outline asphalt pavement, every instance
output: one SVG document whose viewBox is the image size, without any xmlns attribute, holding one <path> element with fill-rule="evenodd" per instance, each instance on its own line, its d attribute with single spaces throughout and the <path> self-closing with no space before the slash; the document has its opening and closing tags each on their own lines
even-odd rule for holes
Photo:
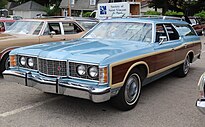
<svg viewBox="0 0 205 127">
<path fill-rule="evenodd" d="M 136 107 L 132 110 L 125 112 L 120 111 L 112 107 L 109 102 L 97 104 L 87 100 L 64 96 L 43 93 L 35 89 L 26 87 L 15 83 L 10 83 L 1 78 L 0 81 L 0 127 L 205 127 L 205 115 L 203 115 L 195 108 L 195 102 L 198 96 L 197 87 L 197 83 L 201 74 L 205 71 L 205 57 L 203 52 L 202 58 L 191 65 L 191 69 L 186 78 L 180 78 L 176 77 L 171 74 L 164 77 L 144 87 L 143 88 L 141 97 Z"/>
</svg>

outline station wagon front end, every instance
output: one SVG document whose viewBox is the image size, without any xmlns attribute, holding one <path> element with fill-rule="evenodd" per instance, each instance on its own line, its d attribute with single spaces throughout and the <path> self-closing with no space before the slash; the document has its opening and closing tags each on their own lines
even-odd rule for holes
<svg viewBox="0 0 205 127">
<path fill-rule="evenodd" d="M 102 102 L 110 99 L 110 95 L 111 93 L 110 88 L 108 84 L 108 66 L 99 66 L 98 64 L 88 63 L 77 62 L 65 60 L 57 60 L 37 57 L 33 56 L 17 55 L 10 55 L 11 63 L 11 70 L 5 70 L 4 75 L 5 79 L 11 80 L 23 85 L 36 88 L 44 92 L 60 94 L 66 95 L 83 98 L 92 100 L 94 102 Z"/>
<path fill-rule="evenodd" d="M 159 19 L 155 20 L 151 19 L 134 19 L 115 19 L 104 21 L 100 23 L 80 39 L 68 42 L 49 43 L 24 47 L 13 50 L 10 54 L 11 67 L 3 73 L 6 80 L 17 82 L 26 86 L 33 87 L 45 92 L 67 95 L 91 100 L 94 102 L 103 102 L 111 99 L 111 102 L 118 108 L 122 110 L 129 110 L 135 107 L 139 99 L 142 86 L 163 76 L 171 72 L 176 71 L 178 76 L 185 77 L 189 71 L 190 64 L 200 57 L 201 51 L 201 42 L 195 31 L 186 23 L 181 21 L 163 20 Z"/>
</svg>

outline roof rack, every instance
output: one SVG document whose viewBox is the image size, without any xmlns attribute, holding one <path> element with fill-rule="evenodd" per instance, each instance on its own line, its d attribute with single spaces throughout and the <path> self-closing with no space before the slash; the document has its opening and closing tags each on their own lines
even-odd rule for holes
<svg viewBox="0 0 205 127">
<path fill-rule="evenodd" d="M 128 16 L 128 18 L 148 18 L 159 19 L 163 19 L 164 20 L 168 19 L 171 20 L 169 19 L 176 20 L 181 20 L 183 19 L 179 17 L 169 16 L 155 15 L 130 15 L 132 16 Z"/>
</svg>

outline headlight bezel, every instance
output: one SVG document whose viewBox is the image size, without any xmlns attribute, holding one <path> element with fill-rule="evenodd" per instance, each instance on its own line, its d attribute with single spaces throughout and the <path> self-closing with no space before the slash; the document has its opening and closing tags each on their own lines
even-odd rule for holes
<svg viewBox="0 0 205 127">
<path fill-rule="evenodd" d="M 26 60 L 27 61 L 25 56 L 20 56 L 19 58 L 19 62 L 22 67 L 26 67 L 26 62 L 27 64 Z M 24 57 L 24 63 L 23 65 L 22 60 Z"/>
<path fill-rule="evenodd" d="M 86 80 L 88 81 L 99 82 L 99 68 L 99 64 L 91 63 L 80 62 L 72 61 L 68 61 L 69 68 L 68 77 L 75 79 L 81 79 L 86 81 Z M 78 74 L 77 69 L 78 65 L 79 67 L 80 65 L 84 65 L 86 69 L 86 74 L 82 76 Z M 98 74 L 96 77 L 94 77 L 90 76 L 89 71 L 90 68 L 93 67 L 93 66 L 97 68 Z"/>
<path fill-rule="evenodd" d="M 91 78 L 96 78 L 99 75 L 99 69 L 96 66 L 92 66 L 88 68 L 88 74 Z M 93 72 L 95 73 L 93 74 Z M 92 72 L 91 72 L 92 71 Z M 94 71 L 95 71 L 95 72 Z"/>
<path fill-rule="evenodd" d="M 32 57 L 27 58 L 27 64 L 30 68 L 33 68 L 34 67 L 34 61 Z M 32 64 L 30 65 L 30 63 Z M 31 61 L 30 61 L 31 60 Z M 32 63 L 31 62 L 32 62 Z"/>
<path fill-rule="evenodd" d="M 25 68 L 33 70 L 37 70 L 37 57 L 35 56 L 21 55 L 16 55 L 17 61 L 17 66 L 21 68 Z M 24 65 L 22 65 L 21 60 L 22 57 L 24 57 L 26 61 L 26 64 Z M 33 67 L 28 63 L 30 58 L 31 59 L 33 60 Z"/>
<path fill-rule="evenodd" d="M 77 74 L 80 76 L 84 76 L 86 73 L 86 66 L 82 64 L 83 65 L 78 65 L 76 68 Z"/>
</svg>

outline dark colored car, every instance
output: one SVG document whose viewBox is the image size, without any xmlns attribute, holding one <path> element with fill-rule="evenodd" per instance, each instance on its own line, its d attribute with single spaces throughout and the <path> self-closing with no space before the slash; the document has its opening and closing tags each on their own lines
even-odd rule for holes
<svg viewBox="0 0 205 127">
<path fill-rule="evenodd" d="M 205 31 L 205 19 L 197 17 L 184 17 L 184 20 L 187 22 L 194 28 L 198 35 L 203 35 Z"/>
</svg>

